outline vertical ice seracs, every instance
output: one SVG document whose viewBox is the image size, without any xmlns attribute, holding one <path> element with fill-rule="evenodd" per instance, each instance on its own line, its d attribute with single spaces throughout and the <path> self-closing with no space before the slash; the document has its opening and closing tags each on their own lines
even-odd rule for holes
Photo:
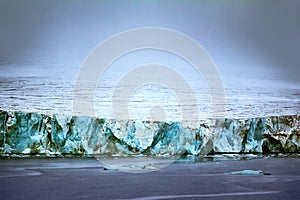
<svg viewBox="0 0 300 200">
<path fill-rule="evenodd" d="M 204 155 L 212 153 L 242 153 L 253 152 L 270 153 L 275 152 L 292 153 L 299 152 L 300 148 L 300 115 L 286 116 L 278 116 L 262 118 L 238 119 L 210 119 L 184 123 L 172 122 L 132 121 L 134 120 L 120 121 L 80 116 L 50 115 L 31 113 L 0 111 L 0 153 L 5 154 L 42 154 L 46 153 L 69 154 L 96 155 L 96 154 L 111 155 L 115 154 L 122 155 L 139 154 L 162 155 L 174 155 L 189 154 L 196 155 L 200 154 Z"/>
</svg>

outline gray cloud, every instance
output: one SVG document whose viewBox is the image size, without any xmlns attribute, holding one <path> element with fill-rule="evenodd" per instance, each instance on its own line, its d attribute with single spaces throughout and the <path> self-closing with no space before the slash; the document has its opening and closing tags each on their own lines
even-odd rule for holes
<svg viewBox="0 0 300 200">
<path fill-rule="evenodd" d="M 300 14 L 297 10 L 300 6 L 300 2 L 296 0 L 283 1 L 279 0 L 251 1 L 155 1 L 83 1 L 79 0 L 71 1 L 67 0 L 59 1 L 44 1 L 30 0 L 26 1 L 16 0 L 1 0 L 0 5 L 0 24 L 1 30 L 0 45 L 0 57 L 7 59 L 12 59 L 20 57 L 27 57 L 43 59 L 39 52 L 46 52 L 59 62 L 65 58 L 74 59 L 74 63 L 79 64 L 93 47 L 106 38 L 121 31 L 133 28 L 149 26 L 155 26 L 171 28 L 190 35 L 206 48 L 209 53 L 219 66 L 221 71 L 235 70 L 227 66 L 233 66 L 239 70 L 250 71 L 264 66 L 266 70 L 275 71 L 281 78 L 299 80 L 300 48 Z"/>
</svg>

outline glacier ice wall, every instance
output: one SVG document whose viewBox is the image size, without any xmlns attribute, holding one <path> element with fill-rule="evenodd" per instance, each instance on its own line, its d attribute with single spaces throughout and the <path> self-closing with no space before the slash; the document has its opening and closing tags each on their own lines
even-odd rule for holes
<svg viewBox="0 0 300 200">
<path fill-rule="evenodd" d="M 189 154 L 196 155 L 200 154 L 205 155 L 213 153 L 245 153 L 249 152 L 272 153 L 278 152 L 287 153 L 299 153 L 300 147 L 300 115 L 244 119 L 210 119 L 191 122 L 163 122 L 141 121 L 120 121 L 80 116 L 48 115 L 32 113 L 0 111 L 0 153 L 5 154 L 40 154 L 51 153 L 55 154 L 106 155 L 127 155 L 136 154 L 159 155 L 174 155 Z"/>
</svg>

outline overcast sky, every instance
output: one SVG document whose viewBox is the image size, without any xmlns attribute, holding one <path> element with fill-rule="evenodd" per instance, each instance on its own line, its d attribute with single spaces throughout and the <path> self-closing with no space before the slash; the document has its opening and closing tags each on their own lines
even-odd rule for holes
<svg viewBox="0 0 300 200">
<path fill-rule="evenodd" d="M 57 1 L 53 0 L 0 0 L 0 63 L 2 64 L 25 58 L 34 62 L 48 62 L 63 63 L 77 67 L 92 49 L 99 43 L 112 35 L 132 28 L 149 27 L 161 27 L 173 29 L 189 35 L 204 47 L 215 62 L 222 73 L 230 73 L 236 71 L 250 72 L 257 70 L 269 71 L 280 79 L 300 81 L 300 0 L 294 0 L 241 0 L 173 1 L 163 1 L 159 0 L 145 1 L 124 1 L 68 0 Z"/>
</svg>

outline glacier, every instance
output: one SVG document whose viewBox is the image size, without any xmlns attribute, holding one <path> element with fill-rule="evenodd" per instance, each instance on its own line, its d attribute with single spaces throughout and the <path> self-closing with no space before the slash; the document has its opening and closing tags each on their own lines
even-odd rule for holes
<svg viewBox="0 0 300 200">
<path fill-rule="evenodd" d="M 102 119 L 94 117 L 80 116 L 71 116 L 55 114 L 50 115 L 15 111 L 2 111 L 0 113 L 0 154 L 11 155 L 11 154 L 30 155 L 48 154 L 59 155 L 79 155 L 83 156 L 104 155 L 151 155 L 155 156 L 168 155 L 203 155 L 225 153 L 299 153 L 300 147 L 300 115 L 280 116 L 233 119 L 235 118 L 215 119 L 205 119 L 196 121 L 182 122 L 167 122 L 151 121 Z"/>
</svg>

